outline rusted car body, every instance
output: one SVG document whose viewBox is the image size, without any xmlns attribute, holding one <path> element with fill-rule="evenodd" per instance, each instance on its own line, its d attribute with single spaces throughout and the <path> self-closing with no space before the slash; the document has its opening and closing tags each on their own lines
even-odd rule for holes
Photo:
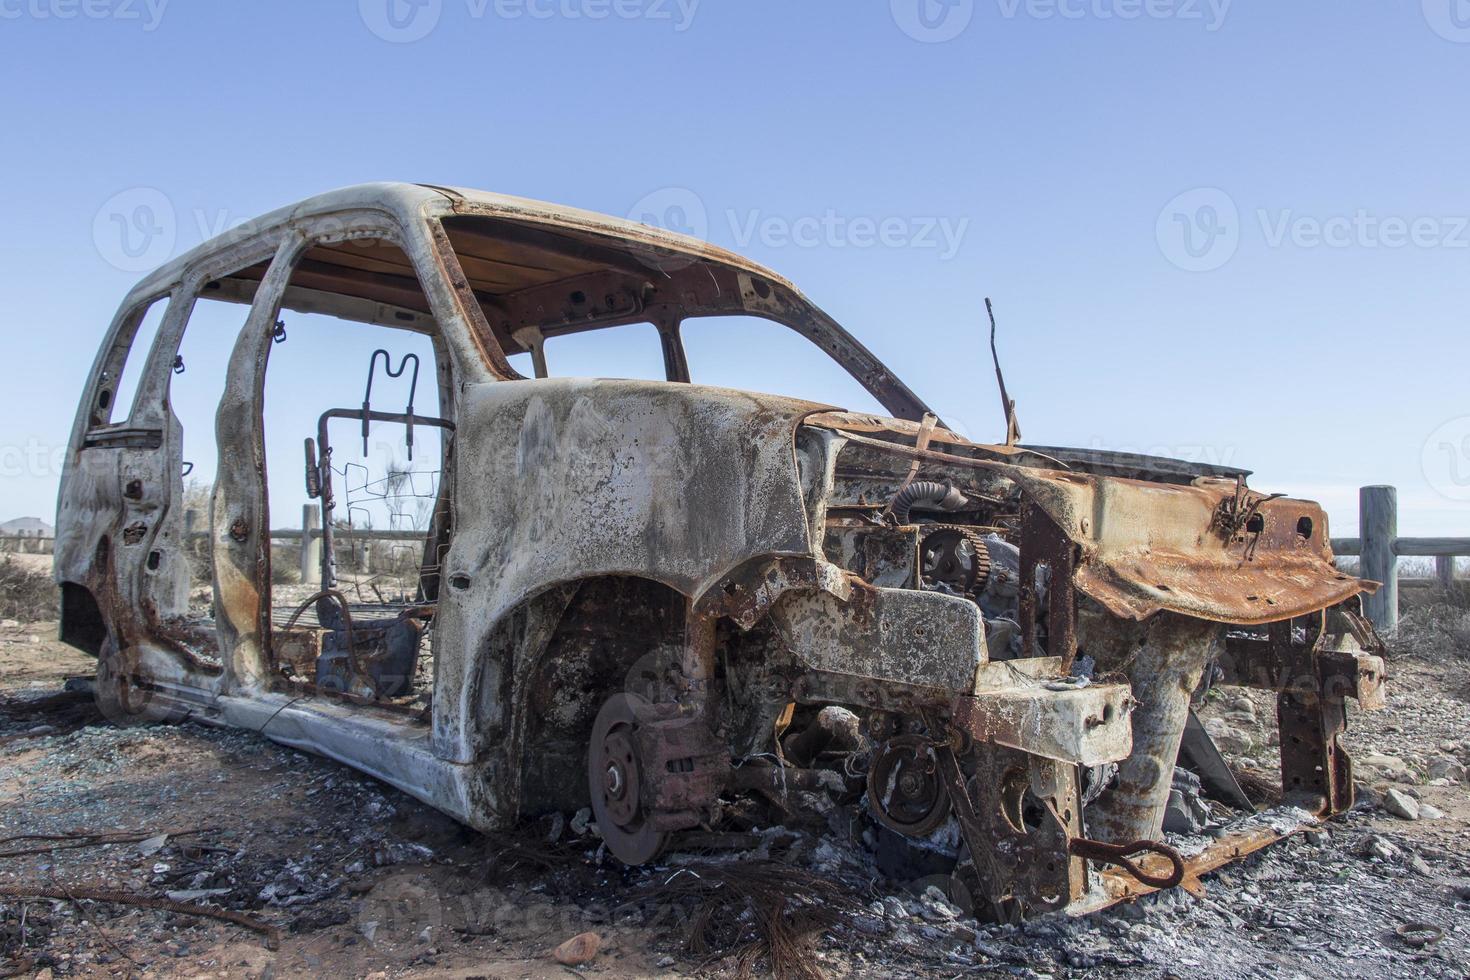
<svg viewBox="0 0 1470 980">
<path fill-rule="evenodd" d="M 816 797 L 855 805 L 887 831 L 921 843 L 955 827 L 957 871 L 983 914 L 1010 917 L 1057 909 L 1085 911 L 1152 888 L 1171 886 L 1352 803 L 1351 764 L 1339 741 L 1347 697 L 1377 707 L 1384 673 L 1375 636 L 1355 610 L 1367 585 L 1336 570 L 1321 508 L 1248 490 L 1241 473 L 1118 454 L 975 444 L 953 434 L 867 350 L 779 275 L 705 243 L 599 215 L 477 192 L 413 185 L 370 185 L 325 195 L 261 218 L 178 259 L 137 285 L 113 322 L 82 399 L 60 494 L 55 571 L 63 592 L 63 638 L 99 657 L 99 698 L 122 719 L 188 718 L 241 728 L 352 765 L 480 829 L 502 829 L 536 813 L 590 806 L 611 853 L 632 864 L 651 861 L 688 831 L 717 829 L 742 798 L 793 820 Z M 413 606 L 375 620 L 333 588 L 330 547 L 314 623 L 272 609 L 271 509 L 264 475 L 261 390 L 281 310 L 307 310 L 417 331 L 435 343 L 444 477 Z M 1194 694 L 1208 678 L 1278 692 L 1285 811 L 1243 816 L 1239 831 L 1184 857 L 1161 841 L 1164 816 Z M 249 305 L 216 417 L 220 456 L 208 527 L 214 599 L 211 622 L 185 630 L 189 570 L 177 421 L 168 402 L 170 371 L 194 299 L 205 294 Z M 683 321 L 753 315 L 783 324 L 816 344 L 885 405 L 889 418 L 693 382 L 679 336 Z M 529 351 L 543 376 L 546 338 L 640 321 L 658 328 L 666 381 L 523 378 L 506 358 Z M 114 422 L 110 404 L 144 304 L 163 296 L 169 304 L 130 414 Z M 407 642 L 411 657 L 432 657 L 432 690 L 409 706 L 378 664 L 386 646 Z M 332 529 L 330 473 L 323 459 L 311 475 Z M 384 423 L 416 424 L 413 409 Z"/>
</svg>

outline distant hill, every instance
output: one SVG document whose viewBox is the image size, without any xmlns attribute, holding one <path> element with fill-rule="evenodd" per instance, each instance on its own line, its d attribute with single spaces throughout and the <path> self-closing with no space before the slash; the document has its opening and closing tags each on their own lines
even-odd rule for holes
<svg viewBox="0 0 1470 980">
<path fill-rule="evenodd" d="M 0 536 L 9 537 L 29 537 L 54 538 L 55 530 L 53 526 L 39 518 L 31 517 L 23 517 L 0 523 Z"/>
</svg>

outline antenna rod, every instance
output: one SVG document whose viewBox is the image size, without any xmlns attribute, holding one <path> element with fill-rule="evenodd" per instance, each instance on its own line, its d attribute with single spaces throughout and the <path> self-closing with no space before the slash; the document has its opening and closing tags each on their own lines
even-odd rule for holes
<svg viewBox="0 0 1470 980">
<path fill-rule="evenodd" d="M 985 304 L 990 323 L 990 344 L 1006 422 L 1006 446 L 1010 447 L 1019 444 L 1021 433 L 1016 413 L 1016 402 L 1009 397 L 998 353 L 996 337 L 997 327 L 991 299 L 987 296 Z"/>
</svg>

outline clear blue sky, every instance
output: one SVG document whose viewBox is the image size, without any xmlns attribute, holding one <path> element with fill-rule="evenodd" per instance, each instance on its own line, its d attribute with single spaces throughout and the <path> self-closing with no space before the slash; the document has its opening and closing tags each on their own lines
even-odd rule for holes
<svg viewBox="0 0 1470 980">
<path fill-rule="evenodd" d="M 675 219 L 790 276 L 967 434 L 995 440 L 1002 430 L 982 329 L 984 295 L 996 298 L 1009 381 L 1027 441 L 1161 452 L 1252 467 L 1257 488 L 1316 497 L 1329 506 L 1338 535 L 1355 534 L 1357 486 L 1381 482 L 1400 487 L 1403 533 L 1470 535 L 1470 396 L 1467 392 L 1470 218 L 1470 5 L 1457 0 L 889 0 L 357 0 L 223 4 L 191 0 L 0 0 L 0 57 L 6 161 L 0 189 L 8 375 L 0 396 L 5 516 L 54 513 L 56 475 L 46 457 L 65 444 L 79 386 L 116 304 L 139 275 L 109 233 L 109 209 L 156 192 L 168 233 L 153 251 L 173 255 L 214 231 L 324 189 L 370 180 L 396 179 L 487 188 L 606 212 Z M 759 387 L 762 351 L 741 345 L 727 354 Z M 611 350 L 603 374 L 619 374 L 620 354 Z"/>
</svg>

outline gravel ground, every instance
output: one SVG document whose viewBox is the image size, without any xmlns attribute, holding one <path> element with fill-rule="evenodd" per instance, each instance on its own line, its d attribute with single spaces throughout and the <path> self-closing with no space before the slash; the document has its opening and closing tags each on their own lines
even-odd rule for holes
<svg viewBox="0 0 1470 980">
<path fill-rule="evenodd" d="M 249 733 L 196 726 L 112 728 L 96 715 L 87 696 L 61 692 L 62 677 L 88 670 L 91 662 L 50 641 L 55 626 L 0 626 L 0 836 L 129 833 L 129 838 L 64 850 L 37 840 L 0 842 L 0 888 L 106 889 L 239 911 L 281 931 L 277 945 L 233 923 L 86 900 L 0 900 L 0 976 L 273 976 L 604 977 L 765 974 L 772 966 L 759 923 L 783 901 L 794 935 L 777 934 L 778 963 L 788 975 L 946 977 L 985 972 L 1030 976 L 1242 977 L 1465 976 L 1470 969 L 1470 847 L 1465 842 L 1470 806 L 1464 769 L 1470 758 L 1470 614 L 1445 606 L 1415 613 L 1395 646 L 1388 712 L 1353 715 L 1348 744 L 1358 761 L 1361 800 L 1353 812 L 1209 876 L 1203 898 L 1175 891 L 1077 921 L 1054 916 L 1017 927 L 984 926 L 965 918 L 933 891 L 921 895 L 881 878 L 865 848 L 774 830 L 753 851 L 672 856 L 657 869 L 631 872 L 606 859 L 573 814 L 506 837 L 484 837 L 347 768 L 276 746 Z M 1272 759 L 1271 701 L 1261 695 L 1227 689 L 1213 697 L 1202 713 L 1240 761 L 1265 767 Z M 603 945 L 595 960 L 569 971 L 548 957 L 553 946 L 590 929 Z M 1411 821 L 1385 811 L 1391 790 L 1410 801 L 1421 817 Z"/>
</svg>

